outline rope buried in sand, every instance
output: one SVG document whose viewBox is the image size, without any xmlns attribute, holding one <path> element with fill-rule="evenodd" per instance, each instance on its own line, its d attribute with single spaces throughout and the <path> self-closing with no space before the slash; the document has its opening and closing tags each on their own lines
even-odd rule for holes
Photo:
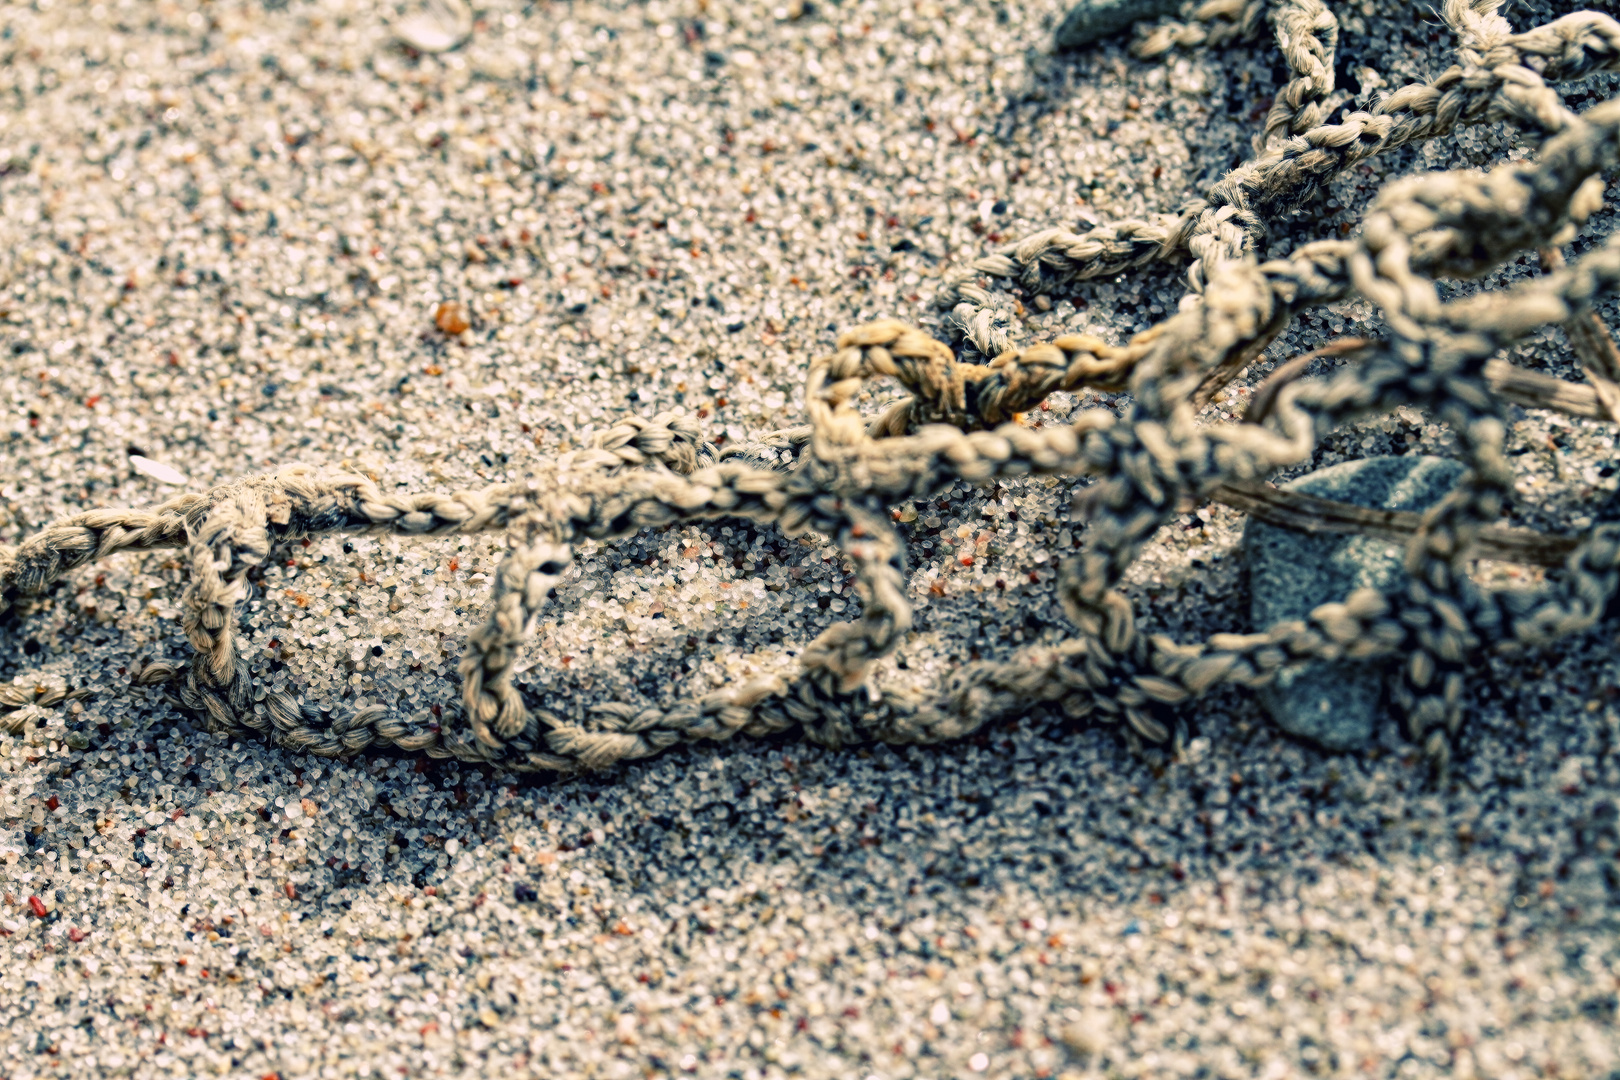
<svg viewBox="0 0 1620 1080">
<path fill-rule="evenodd" d="M 257 731 L 285 748 L 335 757 L 382 745 L 514 770 L 594 771 L 680 742 L 798 729 L 821 745 L 950 740 L 1039 702 L 1126 725 L 1133 738 L 1168 739 L 1171 708 L 1226 684 L 1264 686 L 1289 665 L 1312 659 L 1401 660 L 1394 695 L 1413 737 L 1441 764 L 1460 722 L 1469 663 L 1488 647 L 1548 642 L 1594 625 L 1620 586 L 1620 521 L 1601 521 L 1578 536 L 1546 538 L 1494 529 L 1513 484 L 1503 451 L 1507 398 L 1587 412 L 1606 407 L 1601 385 L 1563 395 L 1493 358 L 1547 323 L 1577 328 L 1593 376 L 1612 383 L 1614 344 L 1591 318 L 1593 300 L 1620 290 L 1620 238 L 1515 289 L 1442 303 L 1435 279 L 1477 277 L 1516 254 L 1563 245 L 1599 207 L 1603 171 L 1620 162 L 1620 98 L 1574 115 L 1537 79 L 1506 78 L 1500 65 L 1474 67 L 1493 99 L 1532 101 L 1546 138 L 1535 161 L 1502 165 L 1488 174 L 1437 173 L 1395 181 L 1371 205 L 1360 237 L 1307 244 L 1287 258 L 1259 264 L 1245 248 L 1208 262 L 1203 289 L 1176 315 L 1120 347 L 1076 335 L 969 363 L 923 332 L 890 320 L 852 329 L 806 375 L 807 424 L 720 453 L 681 415 L 629 418 L 531 480 L 447 495 L 388 496 L 367 478 L 297 467 L 174 499 L 150 511 L 95 511 L 63 520 L 0 556 L 0 611 L 93 560 L 121 551 L 181 548 L 190 571 L 180 617 L 195 654 L 187 666 L 151 664 L 134 678 L 141 685 L 167 684 L 216 731 Z M 666 708 L 608 704 L 563 715 L 531 708 L 512 682 L 514 655 L 581 542 L 724 516 L 831 538 L 853 565 L 863 617 L 827 628 L 803 650 L 798 675 L 740 684 Z M 1470 472 L 1442 504 L 1418 520 L 1383 522 L 1407 539 L 1409 586 L 1392 596 L 1365 589 L 1256 634 L 1217 634 L 1197 644 L 1140 633 L 1118 583 L 1151 534 L 1189 503 L 1245 497 L 1278 513 L 1334 515 L 1258 496 L 1255 484 L 1276 468 L 1304 460 L 1328 430 L 1401 405 L 1424 405 L 1457 433 Z M 300 538 L 336 532 L 436 535 L 497 530 L 511 535 L 487 616 L 471 631 L 461 667 L 463 710 L 443 726 L 371 705 L 328 723 L 281 692 L 255 689 L 233 637 L 250 570 Z M 1062 564 L 1058 592 L 1075 631 L 1066 641 L 960 666 L 945 684 L 923 693 L 884 689 L 872 672 L 909 632 L 905 548 L 889 508 L 963 482 L 982 484 L 1033 474 L 1097 478 L 1077 508 L 1087 519 L 1082 552 Z M 1292 369 L 1268 384 L 1251 421 L 1201 425 L 1198 406 L 1302 311 L 1356 294 L 1379 306 L 1390 337 L 1354 345 L 1350 363 L 1331 379 L 1298 381 Z M 1561 571 L 1539 590 L 1485 591 L 1466 572 L 1482 543 L 1491 552 L 1567 553 Z M 1055 389 L 1127 389 L 1125 413 L 1085 409 L 1066 424 L 1031 430 L 1015 419 Z M 867 379 L 895 378 L 910 394 L 871 418 L 852 405 Z M 1556 23 L 1558 40 L 1620 41 L 1620 27 L 1586 14 Z M 1514 56 L 1549 35 L 1515 37 Z M 14 687 L 0 701 L 29 704 Z"/>
</svg>

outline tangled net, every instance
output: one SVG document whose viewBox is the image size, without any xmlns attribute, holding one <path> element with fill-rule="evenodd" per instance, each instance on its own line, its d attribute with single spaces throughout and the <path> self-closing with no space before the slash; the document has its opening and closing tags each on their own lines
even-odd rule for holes
<svg viewBox="0 0 1620 1080">
<path fill-rule="evenodd" d="M 166 683 L 216 731 L 258 731 L 286 749 L 336 757 L 379 745 L 516 770 L 595 771 L 687 741 L 801 729 L 819 744 L 947 741 L 1038 703 L 1126 724 L 1134 739 L 1167 740 L 1165 710 L 1229 683 L 1258 688 L 1303 661 L 1401 659 L 1393 696 L 1414 739 L 1442 764 L 1462 717 L 1467 665 L 1489 648 L 1545 644 L 1594 625 L 1620 584 L 1620 521 L 1601 521 L 1577 538 L 1496 526 L 1514 480 L 1503 454 L 1506 402 L 1620 420 L 1620 356 L 1591 303 L 1620 285 L 1620 237 L 1509 291 L 1442 303 L 1435 279 L 1479 277 L 1518 251 L 1556 249 L 1600 207 L 1602 172 L 1620 160 L 1620 98 L 1575 114 L 1552 86 L 1620 66 L 1620 22 L 1585 11 L 1517 35 L 1494 12 L 1500 0 L 1446 0 L 1442 15 L 1460 39 L 1460 62 L 1432 83 L 1395 90 L 1374 109 L 1321 125 L 1332 87 L 1335 22 L 1319 0 L 1210 0 L 1138 42 L 1145 55 L 1252 30 L 1268 12 L 1294 75 L 1269 114 L 1258 155 L 1177 217 L 1034 235 L 975 262 L 940 298 L 971 362 L 920 330 L 889 320 L 851 329 L 807 374 L 808 425 L 718 452 L 688 417 L 629 418 L 535 479 L 449 495 L 391 496 L 366 478 L 297 467 L 173 499 L 149 511 L 97 510 L 66 518 L 0 556 L 0 611 L 85 564 L 120 551 L 183 548 L 190 569 L 181 622 L 196 652 L 187 666 L 153 663 L 134 674 L 137 685 Z M 829 536 L 853 563 L 863 617 L 825 629 L 801 654 L 802 671 L 724 689 L 666 709 L 607 704 L 567 717 L 529 707 L 512 680 L 514 656 L 580 542 L 724 516 Z M 496 530 L 511 536 L 488 616 L 471 632 L 462 664 L 464 715 L 442 725 L 372 705 L 330 722 L 283 692 L 254 687 L 233 635 L 249 572 L 290 543 L 332 531 L 424 536 Z M 911 629 L 903 542 L 890 508 L 966 481 L 977 485 L 1031 474 L 1096 477 L 1077 506 L 1087 520 L 1081 554 L 1063 563 L 1057 589 L 1075 632 L 1063 642 L 964 665 L 931 693 L 879 688 L 873 668 Z M 1216 499 L 1280 522 L 1404 539 L 1410 582 L 1394 595 L 1365 589 L 1256 634 L 1221 633 L 1197 644 L 1141 633 L 1117 584 L 1151 534 L 1187 506 Z M 1276 469 L 1305 460 L 1330 429 L 1406 404 L 1425 407 L 1455 432 L 1469 472 L 1427 515 L 1379 513 L 1276 491 L 1260 482 Z M 1283 260 L 1256 261 L 1266 217 L 1308 197 L 1333 175 L 1374 154 L 1468 124 L 1502 118 L 1543 136 L 1538 157 L 1481 174 L 1439 173 L 1394 181 L 1372 203 L 1359 238 L 1308 243 Z M 1017 348 L 992 288 L 1015 284 L 1036 295 L 1190 253 L 1192 291 L 1178 314 L 1120 346 L 1077 335 Z M 1199 410 L 1301 311 L 1358 294 L 1381 308 L 1389 337 L 1350 345 L 1335 377 L 1301 380 L 1307 357 L 1281 366 L 1257 392 L 1240 423 L 1200 424 Z M 1495 355 L 1545 324 L 1561 324 L 1586 366 L 1586 386 L 1511 367 Z M 1123 418 L 1099 407 L 1037 431 L 1015 421 L 1053 390 L 1127 390 Z M 1466 572 L 1478 556 L 1562 565 L 1539 589 L 1484 590 Z M 851 404 L 867 379 L 896 378 L 910 394 L 869 419 Z M 13 683 L 0 698 L 15 708 L 64 693 Z"/>
</svg>

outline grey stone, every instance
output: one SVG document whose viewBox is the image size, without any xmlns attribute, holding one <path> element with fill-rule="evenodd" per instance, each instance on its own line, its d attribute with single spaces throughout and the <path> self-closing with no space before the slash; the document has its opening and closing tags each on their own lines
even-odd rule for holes
<svg viewBox="0 0 1620 1080">
<path fill-rule="evenodd" d="M 1133 23 L 1144 19 L 1176 13 L 1180 7 L 1180 0 L 1081 0 L 1069 12 L 1056 32 L 1055 43 L 1059 50 L 1080 48 L 1104 37 L 1124 29 Z"/>
<path fill-rule="evenodd" d="M 1301 619 L 1320 604 L 1338 600 L 1357 588 L 1372 587 L 1389 593 L 1405 580 L 1404 551 L 1396 544 L 1368 537 L 1302 533 L 1250 519 L 1244 531 L 1244 555 L 1250 576 L 1251 615 L 1257 631 L 1283 620 Z M 1315 662 L 1286 672 L 1260 694 L 1262 702 L 1281 728 L 1336 750 L 1367 746 L 1376 731 L 1383 690 L 1382 666 L 1344 662 Z M 1458 461 L 1426 456 L 1383 457 L 1348 462 L 1318 471 L 1287 484 L 1283 489 L 1377 509 L 1424 511 L 1449 493 L 1465 469 Z"/>
</svg>

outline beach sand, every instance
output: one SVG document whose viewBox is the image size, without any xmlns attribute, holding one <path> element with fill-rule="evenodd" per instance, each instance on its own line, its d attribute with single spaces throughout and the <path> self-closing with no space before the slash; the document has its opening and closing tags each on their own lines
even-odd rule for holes
<svg viewBox="0 0 1620 1080">
<path fill-rule="evenodd" d="M 1539 653 L 1490 659 L 1470 682 L 1468 718 L 1441 784 L 1391 717 L 1373 749 L 1334 755 L 1282 736 L 1250 696 L 1224 690 L 1185 710 L 1175 746 L 1134 752 L 1118 729 L 1032 714 L 944 746 L 820 749 L 791 737 L 691 745 L 597 776 L 553 781 L 386 754 L 331 762 L 216 734 L 128 676 L 138 662 L 187 657 L 177 622 L 182 564 L 160 551 L 81 569 L 0 628 L 0 676 L 87 690 L 0 745 L 0 1076 L 43 1076 L 1052 1077 L 1610 1077 L 1618 1068 L 1620 684 L 1612 622 Z M 1138 62 L 1117 37 L 1070 56 L 1050 51 L 1063 5 L 881 0 L 480 3 L 470 42 L 437 57 L 400 48 L 387 4 L 39 1 L 0 8 L 0 536 L 14 544 L 56 518 L 97 506 L 141 506 L 296 462 L 365 472 L 400 493 L 476 487 L 525 475 L 624 416 L 682 408 L 730 444 L 801 421 L 803 371 L 845 329 L 884 315 L 938 328 L 932 301 L 943 273 L 1035 229 L 1173 210 L 1246 157 L 1283 72 L 1269 39 Z M 679 701 L 730 679 L 792 667 L 815 632 L 859 610 L 845 565 L 825 542 L 720 522 L 584 548 L 524 654 L 521 684 L 537 706 Z M 242 650 L 260 684 L 341 712 L 367 700 L 411 712 L 455 709 L 463 635 L 485 605 L 502 538 L 332 538 L 288 551 L 242 611 Z M 1052 570 L 1073 545 L 1069 482 L 1030 479 L 915 506 L 910 587 L 919 622 L 884 677 L 935 684 L 963 661 L 1066 634 Z M 1129 577 L 1141 620 L 1184 641 L 1248 626 L 1239 514 L 1217 506 L 1167 525 Z M 1526 525 L 1588 526 L 1620 482 L 1611 426 L 1516 409 L 1510 441 Z M 1272 230 L 1269 253 L 1353 231 L 1378 187 L 1412 171 L 1491 167 L 1536 146 L 1491 123 L 1369 162 Z M 1368 94 L 1444 71 L 1456 44 L 1427 6 L 1342 0 L 1339 71 Z M 1118 341 L 1174 312 L 1186 287 L 1176 264 L 1082 286 L 1027 315 L 1027 341 L 1077 329 Z M 1447 453 L 1452 436 L 1428 416 L 1409 410 L 1328 438 L 1311 466 L 1380 453 Z M 1279 360 L 1337 337 L 1379 333 L 1374 306 L 1355 299 L 1302 318 L 1209 414 L 1218 420 Z M 1515 362 L 1579 379 L 1564 337 L 1549 329 L 1515 351 Z M 1522 1 L 1505 13 L 1522 30 L 1577 6 Z M 1100 398 L 1059 393 L 1033 422 L 1055 423 Z M 1539 272 L 1533 252 L 1486 278 L 1487 289 Z M 1606 76 L 1567 92 L 1578 109 L 1614 94 Z M 435 324 L 443 304 L 461 304 L 469 327 L 452 337 Z M 183 474 L 169 484 L 132 467 L 134 454 Z M 1614 228 L 1605 210 L 1570 251 Z"/>
</svg>

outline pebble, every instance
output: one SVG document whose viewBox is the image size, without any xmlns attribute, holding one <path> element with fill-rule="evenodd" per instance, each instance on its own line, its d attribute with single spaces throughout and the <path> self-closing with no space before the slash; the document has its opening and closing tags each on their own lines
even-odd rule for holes
<svg viewBox="0 0 1620 1080">
<path fill-rule="evenodd" d="M 1064 1025 L 1058 1034 L 1064 1045 L 1075 1054 L 1088 1057 L 1101 1053 L 1109 1046 L 1107 1013 L 1091 1012 Z"/>
<path fill-rule="evenodd" d="M 472 32 L 473 24 L 472 11 L 463 0 L 422 0 L 418 7 L 395 22 L 394 31 L 399 40 L 419 52 L 432 54 L 450 51 L 462 44 Z"/>
<path fill-rule="evenodd" d="M 1061 50 L 1077 49 L 1125 29 L 1134 23 L 1151 18 L 1176 14 L 1182 5 L 1178 0 L 1082 0 L 1071 8 L 1059 26 L 1054 37 L 1055 45 Z"/>
<path fill-rule="evenodd" d="M 1339 600 L 1359 587 L 1391 592 L 1405 579 L 1404 554 L 1398 545 L 1372 537 L 1303 533 L 1251 519 L 1245 529 L 1244 552 L 1250 579 L 1252 621 L 1257 630 L 1285 620 L 1300 619 L 1321 604 Z M 1359 749 L 1371 743 L 1383 711 L 1384 671 L 1380 665 L 1317 661 L 1284 670 L 1258 697 L 1283 730 L 1337 750 Z M 1417 455 L 1404 457 L 1380 456 L 1342 463 L 1309 474 L 1284 485 L 1283 490 L 1346 502 L 1367 508 L 1422 512 L 1444 497 L 1466 469 L 1456 460 Z"/>
<path fill-rule="evenodd" d="M 172 466 L 140 455 L 131 454 L 129 458 L 130 465 L 138 472 L 167 485 L 182 486 L 189 483 L 188 477 Z"/>
<path fill-rule="evenodd" d="M 447 336 L 454 337 L 466 332 L 471 326 L 466 308 L 459 302 L 448 301 L 439 304 L 434 310 L 434 323 L 437 329 Z"/>
</svg>

